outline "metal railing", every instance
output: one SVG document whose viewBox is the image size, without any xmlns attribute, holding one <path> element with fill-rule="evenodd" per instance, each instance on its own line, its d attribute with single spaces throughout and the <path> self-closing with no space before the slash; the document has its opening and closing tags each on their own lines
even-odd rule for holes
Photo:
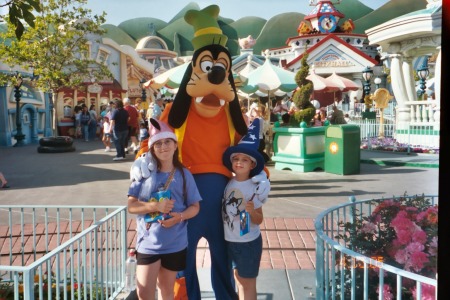
<svg viewBox="0 0 450 300">
<path fill-rule="evenodd" d="M 0 206 L 0 238 L 3 244 L 1 256 L 0 273 L 0 298 L 29 300 L 36 299 L 113 299 L 123 290 L 124 280 L 125 263 L 127 252 L 127 219 L 126 206 Z"/>
<path fill-rule="evenodd" d="M 344 239 L 338 239 L 337 236 L 346 236 L 350 238 L 355 232 L 345 230 L 340 224 L 347 223 L 354 224 L 365 216 L 371 216 L 374 204 L 378 204 L 388 199 L 374 199 L 357 201 L 352 195 L 349 202 L 331 208 L 321 213 L 315 220 L 316 240 L 316 299 L 320 300 L 327 299 L 340 299 L 365 300 L 369 299 L 369 269 L 374 269 L 378 276 L 371 274 L 370 283 L 377 283 L 378 293 L 378 299 L 383 299 L 383 292 L 385 278 L 390 275 L 396 279 L 396 294 L 394 299 L 402 299 L 402 284 L 407 280 L 412 280 L 415 284 L 417 294 L 415 299 L 422 299 L 421 293 L 423 284 L 433 286 L 437 293 L 437 280 L 409 272 L 395 267 L 382 262 L 383 258 L 365 256 L 352 250 L 352 244 Z M 438 196 L 424 196 L 429 202 L 429 207 L 438 203 Z M 393 202 L 401 197 L 392 197 Z M 411 198 L 417 196 L 401 196 L 405 198 Z"/>
<path fill-rule="evenodd" d="M 379 119 L 353 119 L 348 123 L 360 126 L 360 132 L 361 146 L 369 150 L 379 150 L 382 146 L 383 150 L 391 149 L 392 151 L 407 152 L 413 152 L 417 149 L 427 149 L 437 151 L 440 146 L 440 130 L 434 125 L 415 125 L 412 123 L 404 124 L 403 129 L 398 129 L 394 121 L 393 120 L 385 119 L 382 126 Z M 380 138 L 380 131 L 383 130 L 383 138 Z"/>
</svg>

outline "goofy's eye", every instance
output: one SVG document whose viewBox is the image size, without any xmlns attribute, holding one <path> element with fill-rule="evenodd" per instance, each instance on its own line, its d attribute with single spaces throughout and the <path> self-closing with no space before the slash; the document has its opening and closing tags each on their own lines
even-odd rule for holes
<svg viewBox="0 0 450 300">
<path fill-rule="evenodd" d="M 222 63 L 218 62 L 215 64 L 215 67 L 219 67 L 224 69 L 225 70 L 226 70 L 226 66 Z"/>
<path fill-rule="evenodd" d="M 214 64 L 210 61 L 202 61 L 200 65 L 201 70 L 205 73 L 210 71 L 213 65 Z"/>
</svg>

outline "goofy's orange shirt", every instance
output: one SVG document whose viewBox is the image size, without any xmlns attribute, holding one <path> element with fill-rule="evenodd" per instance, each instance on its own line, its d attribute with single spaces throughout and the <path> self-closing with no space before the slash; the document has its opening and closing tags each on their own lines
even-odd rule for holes
<svg viewBox="0 0 450 300">
<path fill-rule="evenodd" d="M 228 106 L 223 107 L 219 113 L 215 116 L 210 118 L 206 118 L 198 114 L 195 107 L 195 104 L 191 103 L 188 115 L 184 124 L 179 128 L 174 130 L 177 137 L 181 162 L 194 174 L 205 173 L 219 173 L 231 178 L 231 172 L 222 164 L 222 156 L 225 150 L 230 146 L 234 145 L 239 141 L 240 137 L 234 128 L 228 110 Z M 168 119 L 168 114 L 171 108 L 171 103 L 164 110 L 161 120 L 167 123 Z"/>
</svg>

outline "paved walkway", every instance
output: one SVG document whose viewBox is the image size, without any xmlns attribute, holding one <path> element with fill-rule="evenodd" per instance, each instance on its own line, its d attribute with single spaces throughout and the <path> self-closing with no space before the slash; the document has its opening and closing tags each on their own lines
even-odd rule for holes
<svg viewBox="0 0 450 300">
<path fill-rule="evenodd" d="M 306 299 L 310 291 L 314 292 L 315 280 L 315 252 L 313 219 L 321 212 L 330 207 L 348 201 L 349 197 L 354 195 L 359 199 L 386 197 L 403 194 L 438 194 L 439 156 L 427 154 L 412 155 L 366 151 L 361 151 L 360 173 L 346 176 L 327 173 L 322 171 L 303 173 L 294 172 L 287 170 L 278 170 L 273 166 L 268 167 L 271 174 L 271 188 L 270 199 L 264 206 L 265 221 L 262 227 L 264 248 L 261 270 L 258 280 L 258 299 Z M 76 152 L 53 154 L 38 154 L 35 145 L 18 148 L 0 148 L 0 169 L 9 181 L 10 189 L 0 190 L 0 205 L 41 205 L 50 204 L 73 205 L 126 205 L 126 193 L 129 183 L 129 171 L 132 161 L 132 156 L 121 162 L 112 162 L 115 152 L 105 152 L 100 141 L 85 142 L 80 140 L 75 141 Z M 209 252 L 206 241 L 202 240 L 199 244 L 197 260 L 203 299 L 214 299 L 209 278 Z M 0 220 L 0 238 L 5 229 L 4 220 Z M 0 252 L 3 256 L 7 248 L 0 240 Z M 133 236 L 134 223 L 130 223 L 129 237 Z"/>
</svg>

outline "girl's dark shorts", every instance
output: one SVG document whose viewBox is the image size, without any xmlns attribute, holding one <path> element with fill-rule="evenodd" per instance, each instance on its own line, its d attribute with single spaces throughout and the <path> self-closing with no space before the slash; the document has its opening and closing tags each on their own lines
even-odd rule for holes
<svg viewBox="0 0 450 300">
<path fill-rule="evenodd" d="M 149 254 L 137 253 L 137 265 L 148 265 L 156 262 L 161 259 L 161 266 L 169 270 L 174 271 L 183 271 L 186 267 L 187 251 L 187 247 L 183 250 L 178 252 L 165 254 Z"/>
</svg>

